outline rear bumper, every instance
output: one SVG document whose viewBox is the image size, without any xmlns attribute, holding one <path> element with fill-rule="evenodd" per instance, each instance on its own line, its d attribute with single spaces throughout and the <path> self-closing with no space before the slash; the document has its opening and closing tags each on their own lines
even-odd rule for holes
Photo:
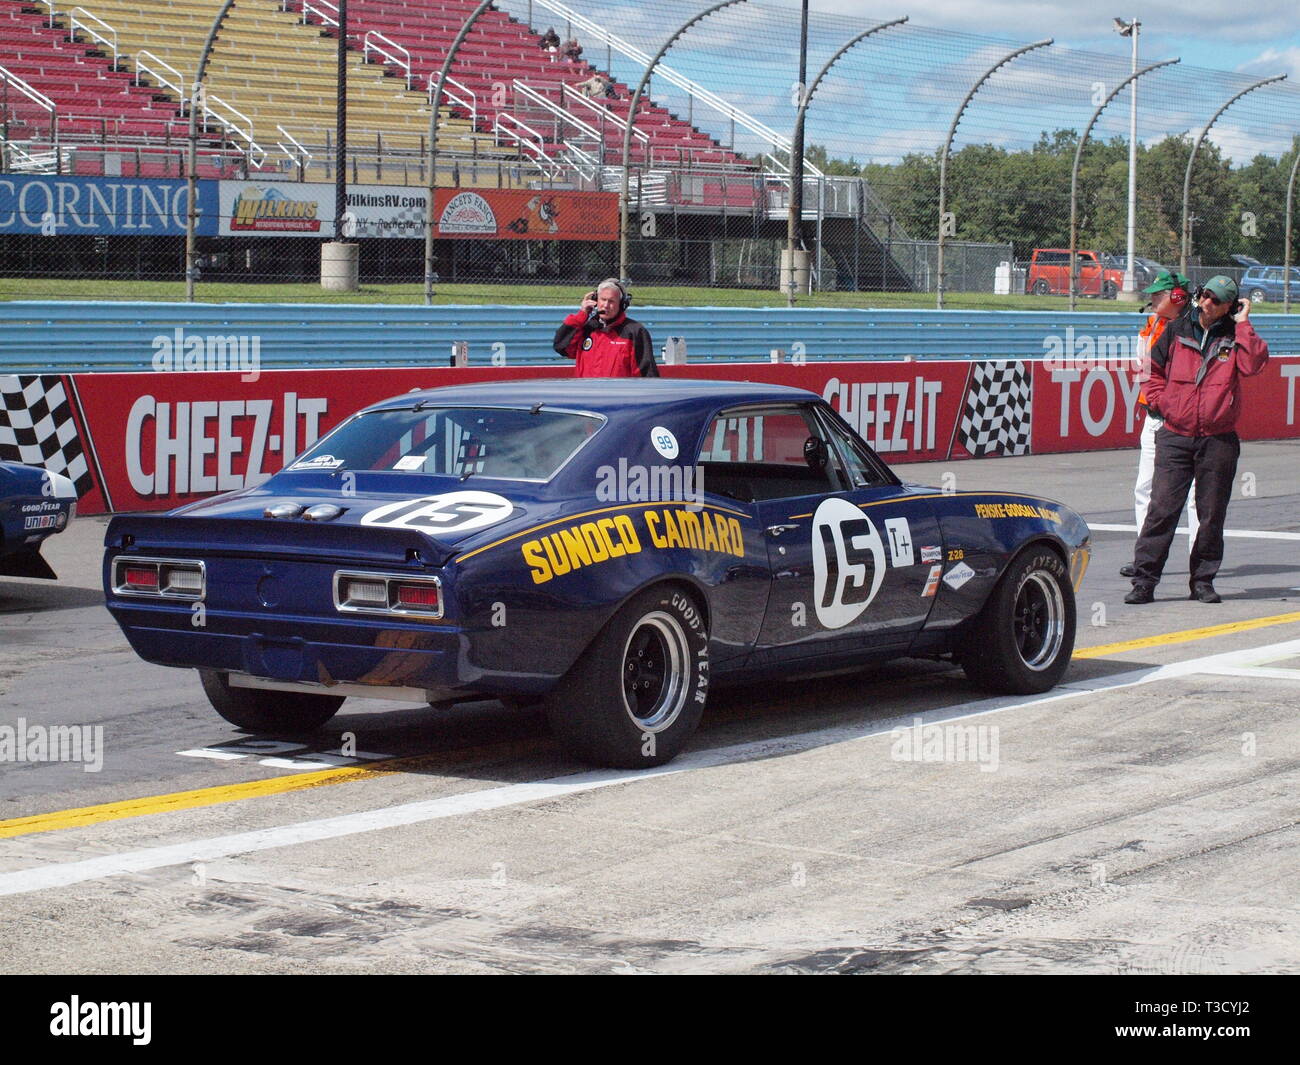
<svg viewBox="0 0 1300 1065">
<path fill-rule="evenodd" d="M 181 606 L 151 602 L 110 600 L 108 606 L 137 655 L 154 664 L 213 670 L 273 682 L 288 690 L 394 699 L 436 698 L 473 694 L 536 694 L 548 690 L 558 677 L 500 671 L 473 665 L 474 633 L 453 625 L 424 622 L 401 624 L 392 619 L 275 617 L 251 616 L 196 609 L 200 604 Z"/>
</svg>

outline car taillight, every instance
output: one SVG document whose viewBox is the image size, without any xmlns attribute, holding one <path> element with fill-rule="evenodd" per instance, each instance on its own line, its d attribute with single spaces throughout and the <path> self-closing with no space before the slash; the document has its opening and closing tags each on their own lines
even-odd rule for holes
<svg viewBox="0 0 1300 1065">
<path fill-rule="evenodd" d="M 148 567 L 142 566 L 126 567 L 122 584 L 130 590 L 143 591 L 157 591 L 159 587 L 159 574 L 156 566 Z"/>
<path fill-rule="evenodd" d="M 379 574 L 343 571 L 336 571 L 334 578 L 334 605 L 339 612 L 377 614 L 439 620 L 443 614 L 441 581 L 436 577 L 414 577 L 402 574 Z"/>
<path fill-rule="evenodd" d="M 402 584 L 397 587 L 397 600 L 399 604 L 404 605 L 424 607 L 438 607 L 440 603 L 440 590 L 436 585 L 414 584 Z"/>
<path fill-rule="evenodd" d="M 145 559 L 121 557 L 114 561 L 113 590 L 116 595 L 181 599 L 196 601 L 204 598 L 206 589 L 205 563 L 196 560 Z"/>
</svg>

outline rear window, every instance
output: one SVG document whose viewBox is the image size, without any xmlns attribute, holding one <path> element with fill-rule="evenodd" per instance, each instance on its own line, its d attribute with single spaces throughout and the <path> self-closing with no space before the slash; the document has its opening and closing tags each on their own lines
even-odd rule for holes
<svg viewBox="0 0 1300 1065">
<path fill-rule="evenodd" d="M 392 471 L 451 476 L 474 475 L 499 479 L 548 481 L 604 423 L 599 416 L 558 411 L 499 408 L 438 408 L 376 410 L 359 415 L 323 438 L 288 468 L 294 470 Z"/>
</svg>

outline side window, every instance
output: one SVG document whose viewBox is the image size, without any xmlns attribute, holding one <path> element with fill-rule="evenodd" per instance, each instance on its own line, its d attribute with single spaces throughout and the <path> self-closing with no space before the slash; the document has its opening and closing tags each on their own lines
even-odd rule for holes
<svg viewBox="0 0 1300 1065">
<path fill-rule="evenodd" d="M 840 491 L 842 476 L 838 463 L 818 421 L 798 406 L 738 408 L 718 413 L 707 429 L 697 462 L 703 467 L 703 489 L 746 502 Z"/>
<path fill-rule="evenodd" d="M 825 425 L 825 431 L 836 451 L 844 470 L 850 488 L 854 489 L 895 484 L 896 480 L 888 469 L 862 441 L 858 440 L 834 415 L 822 410 L 821 415 Z"/>
</svg>

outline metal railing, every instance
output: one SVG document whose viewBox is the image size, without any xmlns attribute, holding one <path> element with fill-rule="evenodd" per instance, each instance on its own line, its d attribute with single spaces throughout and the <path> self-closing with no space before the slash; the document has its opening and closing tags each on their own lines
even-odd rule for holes
<svg viewBox="0 0 1300 1065">
<path fill-rule="evenodd" d="M 562 100 L 586 108 L 595 113 L 603 128 L 605 123 L 612 125 L 621 133 L 627 129 L 629 123 L 610 109 L 594 101 L 566 83 L 561 83 Z M 633 124 L 632 135 L 644 148 L 648 148 L 650 143 L 650 135 Z"/>
<path fill-rule="evenodd" d="M 51 0 L 37 0 L 35 1 L 48 9 L 48 24 L 49 28 L 55 28 L 55 18 L 58 13 L 55 3 Z"/>
<path fill-rule="evenodd" d="M 266 160 L 267 154 L 254 139 L 252 122 L 249 117 L 209 90 L 202 95 L 202 107 L 205 117 L 211 117 L 229 134 L 238 140 L 243 141 L 250 164 L 255 167 L 261 167 Z M 243 121 L 241 127 L 236 120 Z"/>
<path fill-rule="evenodd" d="M 182 103 L 186 98 L 184 86 L 184 77 L 178 69 L 146 50 L 136 53 L 134 58 L 136 69 L 135 84 L 140 85 L 141 75 L 148 74 L 160 85 L 175 92 Z"/>
<path fill-rule="evenodd" d="M 472 126 L 476 131 L 478 123 L 478 114 L 476 93 L 459 81 L 449 76 L 444 81 L 443 97 L 469 111 Z M 431 73 L 426 88 L 426 97 L 431 108 L 433 105 L 433 95 L 436 88 L 436 79 Z"/>
<path fill-rule="evenodd" d="M 499 145 L 504 142 L 514 144 L 520 151 L 529 155 L 546 176 L 552 177 L 556 174 L 558 164 L 548 156 L 545 146 L 545 141 L 539 132 L 508 112 L 498 112 L 494 118 L 493 131 L 495 142 Z"/>
<path fill-rule="evenodd" d="M 19 76 L 0 66 L 0 122 L 7 141 L 13 148 L 12 127 L 16 123 L 28 124 L 15 112 L 15 100 L 12 94 L 16 92 L 21 100 L 35 107 L 42 115 L 42 125 L 48 123 L 50 148 L 54 153 L 55 166 L 61 170 L 62 157 L 58 153 L 60 132 L 59 127 L 60 117 L 56 103 Z"/>
<path fill-rule="evenodd" d="M 111 50 L 113 57 L 113 65 L 117 67 L 120 57 L 118 47 L 116 30 L 83 7 L 75 7 L 70 11 L 69 33 L 74 34 L 79 29 L 97 43 L 105 45 Z"/>
<path fill-rule="evenodd" d="M 788 153 L 791 149 L 790 138 L 777 132 L 720 97 L 687 78 L 661 62 L 655 67 L 655 75 L 683 90 L 691 97 L 717 112 L 725 118 L 759 136 L 778 150 Z M 556 0 L 530 0 L 535 4 L 558 15 L 590 37 L 603 43 L 644 68 L 650 63 L 652 57 L 608 31 L 604 27 Z M 821 171 L 805 158 L 805 172 L 812 176 L 821 176 Z"/>
<path fill-rule="evenodd" d="M 517 98 L 521 97 L 550 116 L 555 122 L 555 135 L 551 138 L 553 142 L 560 142 L 565 138 L 567 131 L 562 131 L 562 126 L 570 126 L 600 145 L 603 159 L 603 137 L 600 131 L 565 110 L 546 96 L 516 78 L 512 83 Z"/>
<path fill-rule="evenodd" d="M 407 90 L 412 89 L 413 79 L 410 51 L 378 31 L 369 31 L 363 39 L 363 60 L 369 62 L 372 51 L 380 57 L 386 65 L 393 65 L 404 71 Z"/>
<path fill-rule="evenodd" d="M 277 146 L 293 165 L 298 167 L 300 175 L 311 165 L 314 157 L 311 151 L 306 147 L 281 125 L 277 124 L 277 130 L 284 140 L 277 142 Z"/>
<path fill-rule="evenodd" d="M 309 14 L 314 14 L 318 16 L 322 25 L 338 28 L 338 7 L 327 0 L 304 0 L 301 12 L 301 20 L 303 24 L 307 24 Z"/>
</svg>

